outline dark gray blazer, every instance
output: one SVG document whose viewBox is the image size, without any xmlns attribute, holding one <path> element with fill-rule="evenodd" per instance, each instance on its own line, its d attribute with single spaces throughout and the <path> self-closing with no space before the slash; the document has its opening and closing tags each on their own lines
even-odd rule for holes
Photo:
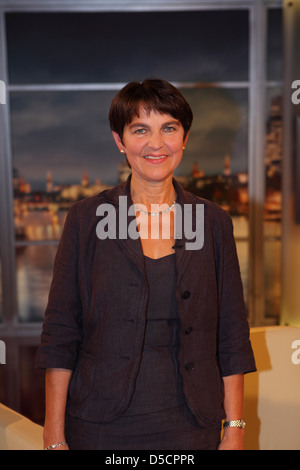
<svg viewBox="0 0 300 470">
<path fill-rule="evenodd" d="M 119 196 L 126 196 L 130 206 L 130 177 L 125 183 L 74 204 L 69 211 L 55 261 L 53 276 L 38 355 L 38 367 L 43 368 L 65 368 L 73 371 L 70 383 L 67 409 L 70 414 L 92 422 L 108 422 L 121 415 L 127 408 L 133 393 L 142 353 L 149 289 L 140 239 L 125 238 L 124 233 L 117 226 L 116 238 L 99 239 L 95 231 L 101 218 L 95 214 L 101 204 L 110 204 L 119 216 Z M 197 205 L 202 204 L 204 209 L 204 243 L 202 248 L 197 250 L 187 249 L 185 232 L 182 228 L 182 239 L 176 242 L 175 254 L 176 258 L 177 284 L 176 296 L 180 321 L 180 348 L 178 359 L 188 405 L 201 425 L 206 426 L 215 424 L 224 418 L 222 376 L 255 371 L 255 363 L 249 339 L 249 328 L 246 318 L 241 279 L 230 217 L 219 207 L 186 191 L 174 180 L 178 204 L 183 208 L 188 207 L 195 211 Z M 127 221 L 135 223 L 132 215 Z"/>
</svg>

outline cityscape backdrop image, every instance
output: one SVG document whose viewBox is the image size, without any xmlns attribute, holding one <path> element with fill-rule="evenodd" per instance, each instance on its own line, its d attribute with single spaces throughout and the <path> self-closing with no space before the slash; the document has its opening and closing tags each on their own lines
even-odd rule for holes
<svg viewBox="0 0 300 470">
<path fill-rule="evenodd" d="M 232 215 L 246 301 L 248 306 L 249 253 L 248 138 L 249 120 L 249 11 L 241 9 L 222 11 L 72 14 L 10 13 L 6 15 L 9 78 L 11 85 L 31 85 L 28 89 L 18 89 L 10 93 L 14 205 L 19 321 L 24 322 L 42 321 L 52 275 L 53 261 L 68 209 L 75 202 L 126 180 L 130 170 L 115 145 L 109 128 L 108 113 L 111 101 L 122 83 L 155 75 L 180 85 L 181 90 L 193 109 L 194 120 L 185 152 L 175 175 L 184 188 L 221 206 Z M 264 211 L 266 317 L 277 323 L 280 312 L 281 205 L 282 155 L 282 89 L 278 86 L 267 89 L 264 167 L 265 171 L 266 195 Z M 279 54 L 281 11 L 271 9 L 270 14 L 270 81 L 279 83 L 281 58 Z M 147 36 L 147 27 L 156 24 L 156 35 Z M 101 89 L 89 88 L 89 84 L 109 84 Z M 50 85 L 64 85 L 65 89 L 46 89 Z M 112 39 L 111 24 L 115 28 Z"/>
<path fill-rule="evenodd" d="M 126 179 L 130 172 L 125 159 L 121 161 L 116 149 L 112 148 L 112 153 L 106 157 L 114 162 L 115 170 L 115 181 L 106 181 L 101 178 L 103 165 L 100 156 L 98 171 L 89 171 L 88 164 L 78 168 L 78 180 L 71 183 L 59 183 L 59 168 L 51 168 L 51 159 L 43 181 L 36 182 L 24 177 L 24 165 L 15 166 L 13 178 L 14 192 L 14 213 L 16 240 L 20 242 L 33 241 L 45 243 L 30 244 L 18 243 L 17 248 L 18 286 L 22 300 L 21 320 L 26 321 L 37 321 L 41 320 L 51 278 L 53 261 L 57 247 L 55 243 L 48 244 L 44 242 L 59 240 L 63 227 L 66 214 L 71 204 L 81 199 L 98 193 Z M 197 161 L 188 154 L 188 146 L 196 139 L 197 130 L 192 133 L 183 158 L 183 163 L 176 172 L 176 177 L 183 187 L 201 197 L 211 200 L 229 212 L 233 219 L 245 292 L 247 302 L 248 257 L 248 174 L 246 170 L 235 170 L 232 166 L 230 153 L 222 154 L 223 164 L 208 172 L 201 168 L 201 150 Z M 281 170 L 282 148 L 282 115 L 281 96 L 272 99 L 270 106 L 270 114 L 266 136 L 265 158 L 266 182 L 265 227 L 272 233 L 280 233 L 281 207 Z M 281 256 L 277 249 L 273 256 Z M 219 104 L 215 103 L 216 110 Z"/>
</svg>

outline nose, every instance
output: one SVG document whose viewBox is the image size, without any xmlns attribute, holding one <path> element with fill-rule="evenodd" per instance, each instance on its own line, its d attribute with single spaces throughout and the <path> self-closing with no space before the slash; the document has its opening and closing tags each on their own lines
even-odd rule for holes
<svg viewBox="0 0 300 470">
<path fill-rule="evenodd" d="M 149 139 L 149 147 L 151 147 L 151 149 L 156 150 L 161 149 L 164 145 L 163 137 L 161 133 L 162 132 L 152 132 Z"/>
</svg>

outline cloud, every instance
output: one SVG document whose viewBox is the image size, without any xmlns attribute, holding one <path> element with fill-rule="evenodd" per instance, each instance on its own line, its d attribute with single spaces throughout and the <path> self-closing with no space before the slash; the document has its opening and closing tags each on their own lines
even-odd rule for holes
<svg viewBox="0 0 300 470">
<path fill-rule="evenodd" d="M 121 158 L 112 138 L 107 117 L 110 104 L 115 92 L 39 92 L 13 93 L 11 102 L 12 126 L 13 163 L 21 175 L 35 187 L 44 183 L 47 172 L 51 171 L 55 184 L 80 182 L 83 170 L 87 170 L 92 181 L 98 178 L 104 183 L 115 185 L 118 181 L 118 166 Z M 200 168 L 207 173 L 222 172 L 225 154 L 230 154 L 234 171 L 247 171 L 247 92 L 243 90 L 230 90 L 211 87 L 183 91 L 194 112 L 194 120 L 186 151 L 178 172 L 184 175 L 190 174 L 194 161 L 198 162 Z"/>
<path fill-rule="evenodd" d="M 247 171 L 247 135 L 248 131 L 247 116 L 247 90 L 231 90 L 215 87 L 210 87 L 193 90 L 185 90 L 184 95 L 192 107 L 194 115 L 194 121 L 187 146 L 187 150 L 182 163 L 182 171 L 187 171 L 189 164 L 191 167 L 191 161 L 198 163 L 199 167 L 208 173 L 216 173 L 221 172 L 223 168 L 224 158 L 226 154 L 230 155 L 234 171 Z"/>
<path fill-rule="evenodd" d="M 56 182 L 78 182 L 84 169 L 88 170 L 94 178 L 99 178 L 104 181 L 116 181 L 119 160 L 119 156 L 112 138 L 107 117 L 109 105 L 112 93 L 86 92 L 75 93 L 71 92 L 52 93 L 38 93 L 14 94 L 12 101 L 12 136 L 14 165 L 27 180 L 38 181 L 44 181 L 46 172 L 51 169 Z"/>
</svg>

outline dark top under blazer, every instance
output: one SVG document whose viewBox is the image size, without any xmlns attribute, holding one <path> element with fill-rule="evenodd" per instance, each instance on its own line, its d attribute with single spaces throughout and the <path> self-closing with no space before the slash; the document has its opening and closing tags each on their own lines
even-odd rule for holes
<svg viewBox="0 0 300 470">
<path fill-rule="evenodd" d="M 76 203 L 69 210 L 55 261 L 53 276 L 38 355 L 38 367 L 43 368 L 64 368 L 73 370 L 69 388 L 67 409 L 70 414 L 92 422 L 108 422 L 121 415 L 127 408 L 133 393 L 142 353 L 149 289 L 140 239 L 122 238 L 100 240 L 96 234 L 96 227 L 99 221 L 96 211 L 100 204 L 113 204 L 118 216 L 119 196 L 126 196 L 130 206 L 130 176 L 127 182 Z M 178 359 L 188 405 L 202 426 L 212 425 L 224 418 L 222 376 L 255 371 L 255 363 L 249 337 L 249 329 L 246 317 L 242 286 L 231 220 L 227 213 L 214 204 L 186 191 L 173 179 L 177 195 L 177 203 L 183 208 L 183 204 L 204 204 L 204 246 L 198 250 L 186 250 L 184 232 L 181 247 L 175 248 L 177 284 L 176 296 L 180 321 L 180 348 Z M 128 222 L 132 221 L 135 217 L 129 217 Z"/>
</svg>

